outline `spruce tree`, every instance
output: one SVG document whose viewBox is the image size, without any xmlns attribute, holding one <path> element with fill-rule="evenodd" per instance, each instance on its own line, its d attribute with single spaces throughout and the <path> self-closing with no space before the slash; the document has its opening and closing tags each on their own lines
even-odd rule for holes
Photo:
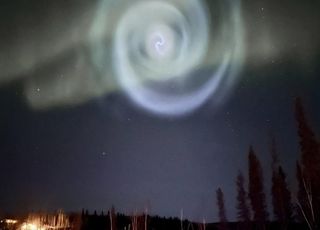
<svg viewBox="0 0 320 230">
<path fill-rule="evenodd" d="M 228 229 L 227 224 L 228 221 L 226 215 L 224 200 L 224 195 L 222 190 L 220 189 L 222 188 L 218 188 L 218 190 L 216 192 L 217 199 L 218 213 L 219 220 L 220 222 L 219 226 L 219 230 L 226 230 Z"/>
<path fill-rule="evenodd" d="M 268 214 L 267 210 L 266 199 L 264 191 L 263 179 L 262 170 L 260 162 L 255 153 L 252 147 L 253 146 L 250 146 L 248 158 L 249 160 L 249 196 L 252 209 L 253 213 L 253 220 L 260 226 L 265 226 L 265 223 L 268 219 Z"/>
<path fill-rule="evenodd" d="M 271 190 L 273 209 L 273 214 L 275 219 L 282 224 L 284 229 L 288 224 L 292 218 L 292 213 L 291 194 L 289 190 L 287 185 L 286 176 L 282 168 L 279 163 L 279 158 L 276 143 L 275 137 L 272 137 L 271 146 L 272 166 L 271 164 L 272 172 L 272 186 Z"/>
<path fill-rule="evenodd" d="M 249 228 L 250 216 L 250 210 L 248 204 L 248 200 L 247 193 L 245 189 L 245 185 L 244 184 L 245 182 L 243 174 L 239 171 L 236 182 L 237 188 L 237 207 L 236 205 L 237 211 L 237 219 L 239 223 L 241 229 L 247 229 Z"/>
<path fill-rule="evenodd" d="M 307 121 L 302 103 L 300 98 L 297 98 L 295 104 L 295 113 L 298 126 L 298 134 L 300 141 L 301 163 L 299 171 L 297 171 L 299 183 L 302 185 L 299 187 L 298 202 L 301 208 L 305 208 L 305 213 L 311 213 L 311 219 L 314 219 L 314 223 L 320 224 L 320 162 L 320 157 L 319 144 L 317 141 L 314 133 Z M 309 197 L 302 197 L 303 191 L 300 190 L 305 190 L 305 195 Z"/>
<path fill-rule="evenodd" d="M 281 223 L 282 227 L 285 229 L 288 225 L 292 218 L 291 194 L 288 188 L 288 186 L 286 180 L 286 176 L 281 166 L 280 165 L 278 169 L 274 174 L 272 189 L 272 197 L 274 216 L 277 221 Z"/>
</svg>

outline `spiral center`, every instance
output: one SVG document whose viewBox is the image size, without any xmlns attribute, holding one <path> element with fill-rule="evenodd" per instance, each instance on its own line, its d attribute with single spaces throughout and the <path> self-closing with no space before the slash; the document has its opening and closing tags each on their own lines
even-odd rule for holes
<svg viewBox="0 0 320 230">
<path fill-rule="evenodd" d="M 172 30 L 172 29 L 165 25 L 154 25 L 150 27 L 149 31 L 147 31 L 146 46 L 147 54 L 149 57 L 158 61 L 170 59 L 172 59 L 177 48 L 176 45 L 176 39 Z"/>
</svg>

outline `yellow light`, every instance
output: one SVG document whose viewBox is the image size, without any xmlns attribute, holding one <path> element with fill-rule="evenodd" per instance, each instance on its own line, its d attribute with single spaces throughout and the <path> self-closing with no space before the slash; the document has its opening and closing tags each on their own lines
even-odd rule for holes
<svg viewBox="0 0 320 230">
<path fill-rule="evenodd" d="M 12 219 L 5 219 L 5 223 L 8 224 L 15 224 L 19 221 Z"/>
<path fill-rule="evenodd" d="M 42 227 L 35 225 L 37 224 L 29 223 L 23 223 L 21 226 L 21 230 L 43 230 L 43 228 L 40 228 Z"/>
</svg>

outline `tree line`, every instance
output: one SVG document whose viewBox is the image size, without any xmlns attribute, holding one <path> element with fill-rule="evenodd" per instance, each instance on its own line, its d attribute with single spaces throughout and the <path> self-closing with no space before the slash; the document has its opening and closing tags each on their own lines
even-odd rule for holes
<svg viewBox="0 0 320 230">
<path fill-rule="evenodd" d="M 272 175 L 271 177 L 272 183 L 270 190 L 272 198 L 272 202 L 273 222 L 267 208 L 266 195 L 264 185 L 264 179 L 261 164 L 253 147 L 249 146 L 248 157 L 248 169 L 247 186 L 244 174 L 240 170 L 236 178 L 237 198 L 236 208 L 237 212 L 238 229 L 275 229 L 271 223 L 276 224 L 278 229 L 307 229 L 314 230 L 320 228 L 320 158 L 319 143 L 316 138 L 315 134 L 307 120 L 301 98 L 295 99 L 295 115 L 299 140 L 300 152 L 300 158 L 296 163 L 296 173 L 297 191 L 290 191 L 286 174 L 280 162 L 275 137 L 271 138 L 270 152 L 272 157 L 271 170 Z M 218 188 L 216 192 L 218 215 L 220 221 L 219 230 L 225 230 L 229 229 L 224 202 L 224 195 L 222 189 Z"/>
</svg>

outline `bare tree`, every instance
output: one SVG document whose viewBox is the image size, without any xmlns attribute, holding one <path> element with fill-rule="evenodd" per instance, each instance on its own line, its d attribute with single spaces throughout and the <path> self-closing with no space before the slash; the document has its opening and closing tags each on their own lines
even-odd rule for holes
<svg viewBox="0 0 320 230">
<path fill-rule="evenodd" d="M 305 178 L 305 177 L 299 163 L 297 163 L 297 170 L 298 190 L 298 195 L 296 199 L 296 203 L 298 207 L 299 220 L 303 220 L 307 223 L 309 230 L 313 230 L 317 229 L 317 227 L 315 215 L 315 211 L 313 203 L 313 195 L 311 186 Z"/>
</svg>

